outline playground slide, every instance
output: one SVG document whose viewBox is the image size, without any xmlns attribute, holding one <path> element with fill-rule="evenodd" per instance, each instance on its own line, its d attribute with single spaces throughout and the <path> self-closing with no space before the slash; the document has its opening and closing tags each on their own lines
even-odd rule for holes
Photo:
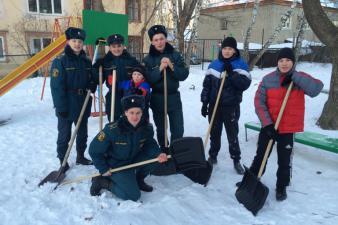
<svg viewBox="0 0 338 225">
<path fill-rule="evenodd" d="M 66 39 L 65 35 L 62 35 L 49 45 L 41 51 L 36 54 L 31 58 L 8 74 L 2 79 L 0 81 L 0 96 L 4 95 L 7 92 L 14 87 L 20 82 L 48 63 L 51 60 L 58 55 L 63 51 L 66 44 Z"/>
</svg>

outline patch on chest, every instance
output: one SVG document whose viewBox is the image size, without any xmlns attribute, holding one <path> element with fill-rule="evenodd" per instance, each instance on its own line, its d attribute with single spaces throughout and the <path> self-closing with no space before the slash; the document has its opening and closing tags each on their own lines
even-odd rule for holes
<svg viewBox="0 0 338 225">
<path fill-rule="evenodd" d="M 146 141 L 146 139 L 141 139 L 139 145 L 140 148 L 142 148 Z"/>
<path fill-rule="evenodd" d="M 127 142 L 125 142 L 119 141 L 121 142 L 118 141 L 114 143 L 117 145 L 127 145 Z"/>
<path fill-rule="evenodd" d="M 55 78 L 58 77 L 59 73 L 59 70 L 56 68 L 54 68 L 52 72 L 52 76 Z"/>
<path fill-rule="evenodd" d="M 104 140 L 106 135 L 105 134 L 102 130 L 97 136 L 97 139 L 101 142 Z"/>
</svg>

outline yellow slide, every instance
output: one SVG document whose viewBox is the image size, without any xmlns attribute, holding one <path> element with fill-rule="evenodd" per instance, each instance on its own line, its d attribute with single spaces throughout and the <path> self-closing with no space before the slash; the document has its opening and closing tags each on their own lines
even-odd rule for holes
<svg viewBox="0 0 338 225">
<path fill-rule="evenodd" d="M 58 55 L 63 51 L 66 44 L 66 39 L 65 35 L 62 35 L 49 45 L 41 51 L 28 60 L 5 76 L 4 78 L 0 80 L 0 96 L 4 95 L 7 92 L 36 71 L 45 65 L 51 60 Z"/>
</svg>

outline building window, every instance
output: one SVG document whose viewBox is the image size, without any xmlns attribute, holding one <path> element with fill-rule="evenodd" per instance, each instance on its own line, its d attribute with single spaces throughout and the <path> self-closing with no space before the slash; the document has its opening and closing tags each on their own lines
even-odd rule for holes
<svg viewBox="0 0 338 225">
<path fill-rule="evenodd" d="M 35 54 L 39 52 L 44 48 L 48 46 L 51 42 L 51 38 L 32 38 L 31 41 L 31 54 Z"/>
<path fill-rule="evenodd" d="M 282 25 L 282 29 L 291 29 L 291 17 L 288 18 L 284 21 Z"/>
<path fill-rule="evenodd" d="M 5 52 L 4 37 L 2 36 L 0 36 L 0 61 L 5 61 Z"/>
<path fill-rule="evenodd" d="M 137 36 L 129 36 L 128 39 L 128 45 L 127 49 L 129 53 L 130 53 L 138 59 L 139 59 L 143 58 L 141 56 L 143 53 L 141 49 L 141 37 Z"/>
<path fill-rule="evenodd" d="M 62 14 L 62 11 L 61 0 L 28 0 L 28 6 L 29 12 L 34 13 L 53 14 Z"/>
<path fill-rule="evenodd" d="M 127 13 L 129 21 L 140 21 L 140 14 L 141 4 L 140 0 L 128 0 L 127 3 Z"/>
<path fill-rule="evenodd" d="M 220 22 L 220 29 L 223 30 L 228 30 L 228 21 L 225 19 L 221 19 Z"/>
</svg>

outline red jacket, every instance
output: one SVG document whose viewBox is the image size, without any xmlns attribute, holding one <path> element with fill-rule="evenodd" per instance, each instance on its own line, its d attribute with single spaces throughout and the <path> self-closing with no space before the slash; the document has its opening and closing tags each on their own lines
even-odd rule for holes
<svg viewBox="0 0 338 225">
<path fill-rule="evenodd" d="M 302 132 L 304 128 L 305 94 L 309 95 L 311 97 L 317 96 L 323 88 L 323 83 L 320 81 L 303 72 L 294 71 L 292 77 L 294 84 L 294 86 L 291 92 L 278 128 L 279 133 L 289 133 Z M 255 99 L 255 109 L 263 127 L 276 122 L 278 114 L 287 90 L 287 87 L 282 87 L 281 84 L 285 76 L 277 70 L 263 77 L 263 78 L 256 92 Z"/>
</svg>

